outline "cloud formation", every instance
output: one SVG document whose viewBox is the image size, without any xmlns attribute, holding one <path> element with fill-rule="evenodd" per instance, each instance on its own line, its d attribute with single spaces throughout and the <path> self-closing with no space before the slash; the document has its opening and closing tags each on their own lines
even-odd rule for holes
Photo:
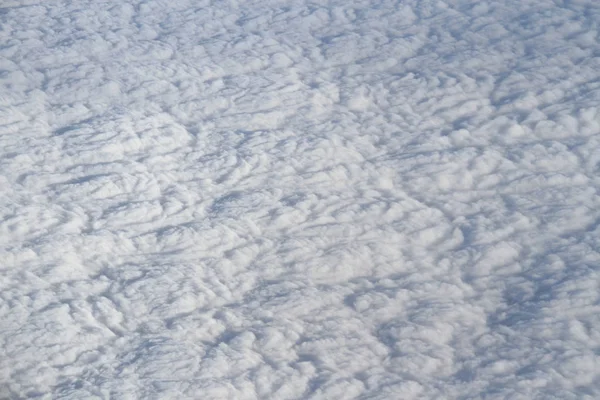
<svg viewBox="0 0 600 400">
<path fill-rule="evenodd" d="M 500 1 L 247 1 L 10 1 L 0 7 L 0 225 L 0 398 L 289 399 L 598 398 L 600 219 L 600 65 L 597 24 L 600 10 L 593 1 L 506 0 Z"/>
</svg>

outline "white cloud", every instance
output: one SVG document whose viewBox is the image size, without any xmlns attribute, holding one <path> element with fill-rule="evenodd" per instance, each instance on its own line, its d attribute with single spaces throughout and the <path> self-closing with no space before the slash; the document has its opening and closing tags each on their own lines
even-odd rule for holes
<svg viewBox="0 0 600 400">
<path fill-rule="evenodd" d="M 597 292 L 600 239 L 599 152 L 600 112 L 597 22 L 600 13 L 592 0 L 564 3 L 546 0 L 355 2 L 310 3 L 263 0 L 242 3 L 150 0 L 140 3 L 118 1 L 38 2 L 14 0 L 0 6 L 0 151 L 0 398 L 292 399 L 487 398 L 598 398 L 599 326 Z"/>
</svg>

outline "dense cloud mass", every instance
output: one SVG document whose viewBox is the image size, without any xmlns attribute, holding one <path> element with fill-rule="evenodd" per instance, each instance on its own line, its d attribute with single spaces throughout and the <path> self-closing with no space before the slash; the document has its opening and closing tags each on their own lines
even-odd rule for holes
<svg viewBox="0 0 600 400">
<path fill-rule="evenodd" d="M 600 5 L 594 0 L 247 0 L 6 0 L 0 8 L 0 399 L 600 399 Z"/>
</svg>

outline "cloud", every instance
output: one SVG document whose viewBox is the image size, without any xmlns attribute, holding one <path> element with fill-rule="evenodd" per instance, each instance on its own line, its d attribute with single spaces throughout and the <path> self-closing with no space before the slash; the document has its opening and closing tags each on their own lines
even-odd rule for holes
<svg viewBox="0 0 600 400">
<path fill-rule="evenodd" d="M 567 3 L 538 0 L 519 1 L 369 2 L 290 3 L 273 0 L 239 3 L 147 0 L 143 2 L 7 2 L 0 9 L 4 43 L 0 51 L 0 217 L 0 398 L 203 398 L 207 399 L 368 398 L 598 398 L 598 282 L 600 201 L 598 194 L 599 74 L 595 25 L 600 15 L 591 0 Z"/>
</svg>

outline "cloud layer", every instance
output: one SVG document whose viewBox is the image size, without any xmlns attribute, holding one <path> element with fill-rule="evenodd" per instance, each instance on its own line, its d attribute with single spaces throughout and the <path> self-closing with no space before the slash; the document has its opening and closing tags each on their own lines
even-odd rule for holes
<svg viewBox="0 0 600 400">
<path fill-rule="evenodd" d="M 205 399 L 501 399 L 599 398 L 600 305 L 598 295 L 600 264 L 600 48 L 597 36 L 600 10 L 594 1 L 506 0 L 308 1 L 41 1 L 10 0 L 0 8 L 0 258 L 0 398 Z"/>
</svg>

